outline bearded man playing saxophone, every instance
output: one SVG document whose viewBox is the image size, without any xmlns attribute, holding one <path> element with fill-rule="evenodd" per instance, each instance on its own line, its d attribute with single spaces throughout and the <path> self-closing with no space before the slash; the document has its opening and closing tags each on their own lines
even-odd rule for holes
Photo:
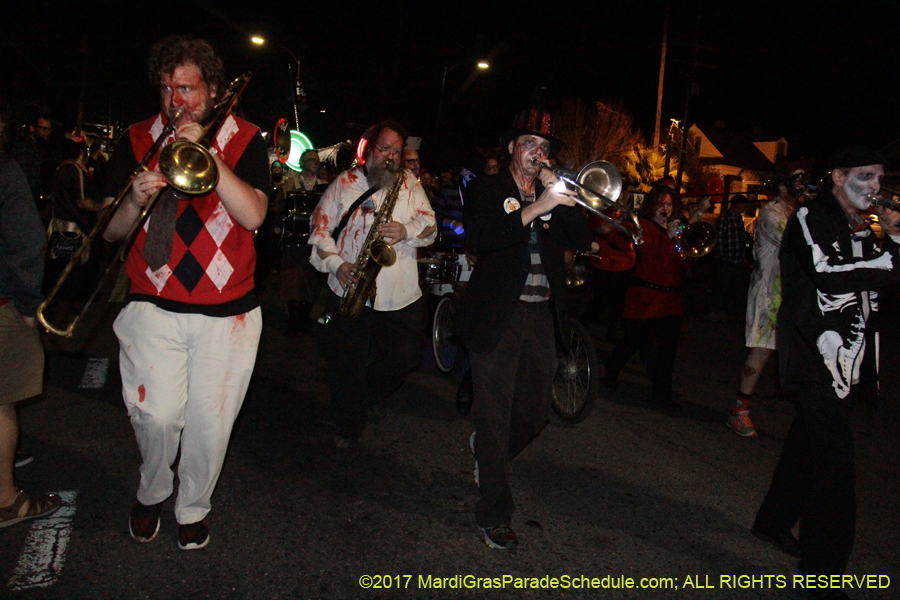
<svg viewBox="0 0 900 600">
<path fill-rule="evenodd" d="M 325 312 L 327 323 L 321 338 L 331 384 L 331 409 L 336 428 L 335 444 L 340 451 L 355 446 L 364 431 L 370 407 L 378 404 L 402 385 L 408 373 L 420 363 L 422 348 L 421 325 L 421 298 L 415 248 L 429 246 L 435 238 L 435 217 L 424 190 L 411 171 L 403 169 L 402 155 L 407 136 L 406 130 L 397 122 L 385 121 L 369 129 L 363 136 L 366 142 L 362 164 L 341 173 L 326 190 L 311 217 L 312 232 L 308 243 L 316 248 L 309 261 L 320 271 L 328 274 L 329 295 Z M 357 281 L 356 262 L 369 232 L 398 177 L 402 177 L 394 208 L 387 221 L 379 227 L 378 233 L 393 245 L 397 258 L 393 265 L 382 268 L 376 278 L 375 294 L 356 318 L 340 313 L 340 304 L 346 290 Z M 338 227 L 343 218 L 346 227 Z"/>
</svg>

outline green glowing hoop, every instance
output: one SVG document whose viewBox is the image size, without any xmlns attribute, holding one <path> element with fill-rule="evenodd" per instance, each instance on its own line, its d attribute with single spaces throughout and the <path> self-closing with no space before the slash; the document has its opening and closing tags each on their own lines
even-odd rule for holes
<svg viewBox="0 0 900 600">
<path fill-rule="evenodd" d="M 296 130 L 290 130 L 291 143 L 289 156 L 286 165 L 296 171 L 301 171 L 300 158 L 303 152 L 307 150 L 315 149 L 309 138 L 302 133 Z"/>
</svg>

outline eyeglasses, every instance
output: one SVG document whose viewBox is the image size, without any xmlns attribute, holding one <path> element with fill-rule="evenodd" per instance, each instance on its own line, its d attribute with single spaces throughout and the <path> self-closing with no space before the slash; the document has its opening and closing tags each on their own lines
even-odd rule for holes
<svg viewBox="0 0 900 600">
<path fill-rule="evenodd" d="M 380 147 L 375 145 L 374 149 L 378 151 L 380 154 L 385 155 L 390 157 L 399 156 L 402 154 L 402 148 L 392 147 L 388 145 L 385 145 Z"/>
<path fill-rule="evenodd" d="M 41 126 L 39 125 L 34 128 L 42 131 L 46 131 L 48 132 L 52 131 L 52 126 Z"/>
<path fill-rule="evenodd" d="M 405 162 L 410 163 L 415 163 L 419 162 L 419 159 L 417 158 L 410 158 L 405 160 Z"/>
</svg>

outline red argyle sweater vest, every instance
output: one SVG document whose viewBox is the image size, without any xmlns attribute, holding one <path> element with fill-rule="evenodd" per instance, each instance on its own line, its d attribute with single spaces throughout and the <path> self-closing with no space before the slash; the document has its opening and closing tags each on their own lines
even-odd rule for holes
<svg viewBox="0 0 900 600">
<path fill-rule="evenodd" d="M 126 270 L 131 283 L 131 293 L 149 295 L 187 304 L 206 305 L 223 304 L 243 297 L 254 288 L 253 277 L 256 258 L 251 231 L 236 223 L 226 211 L 216 192 L 184 198 L 179 203 L 171 257 L 168 263 L 155 272 L 150 269 L 143 254 L 149 220 L 153 218 L 152 211 L 147 222 L 137 234 L 126 260 Z M 258 128 L 246 121 L 230 115 L 223 124 L 212 148 L 230 168 L 234 168 Z M 129 127 L 129 133 L 136 161 L 143 158 L 164 126 L 160 115 Z M 147 166 L 152 170 L 157 166 L 158 153 Z"/>
</svg>

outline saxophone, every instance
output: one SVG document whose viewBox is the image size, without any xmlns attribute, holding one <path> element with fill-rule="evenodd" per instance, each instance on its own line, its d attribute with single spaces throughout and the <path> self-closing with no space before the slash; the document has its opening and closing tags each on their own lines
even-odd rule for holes
<svg viewBox="0 0 900 600">
<path fill-rule="evenodd" d="M 405 177 L 405 169 L 401 168 L 390 188 L 381 207 L 375 215 L 375 219 L 369 231 L 355 263 L 356 282 L 350 284 L 341 300 L 339 311 L 350 318 L 358 317 L 367 301 L 375 296 L 375 281 L 382 267 L 391 267 L 396 261 L 396 251 L 391 244 L 384 240 L 378 232 L 380 226 L 389 222 Z"/>
</svg>

